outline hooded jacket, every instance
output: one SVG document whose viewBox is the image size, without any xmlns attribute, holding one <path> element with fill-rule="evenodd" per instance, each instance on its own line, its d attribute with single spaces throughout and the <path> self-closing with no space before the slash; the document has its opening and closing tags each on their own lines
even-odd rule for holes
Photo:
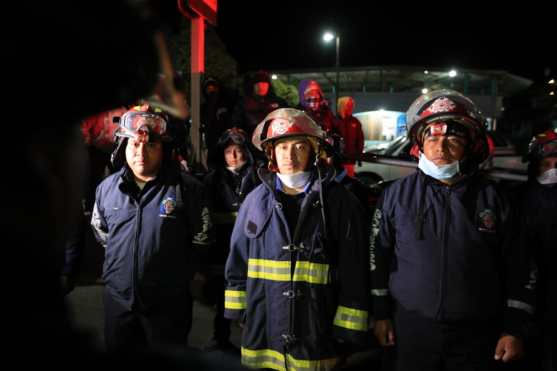
<svg viewBox="0 0 557 371">
<path fill-rule="evenodd" d="M 302 80 L 299 85 L 298 90 L 300 102 L 300 109 L 304 110 L 321 128 L 329 134 L 334 133 L 338 133 L 338 121 L 328 105 L 320 86 L 313 80 Z M 317 90 L 322 99 L 322 102 L 317 110 L 312 110 L 305 101 L 306 95 L 308 92 L 313 90 Z"/>
<path fill-rule="evenodd" d="M 351 115 L 342 118 L 339 113 L 337 117 L 337 130 L 344 140 L 344 153 L 345 163 L 354 163 L 361 158 L 364 146 L 364 136 L 361 122 L 355 117 Z M 347 104 L 346 100 L 339 99 L 339 103 L 337 108 L 337 112 L 343 112 L 343 105 Z"/>
<path fill-rule="evenodd" d="M 254 76 L 248 77 L 246 80 L 244 96 L 239 101 L 232 114 L 231 125 L 242 128 L 247 133 L 250 138 L 255 128 L 268 114 L 276 109 L 281 108 L 288 107 L 287 102 L 275 94 L 269 74 L 263 73 L 259 73 Z M 253 90 L 256 82 L 269 82 L 269 90 L 267 95 L 263 96 L 256 95 Z"/>
<path fill-rule="evenodd" d="M 228 255 L 232 229 L 239 209 L 245 198 L 260 182 L 256 172 L 254 159 L 246 138 L 244 136 L 226 131 L 219 139 L 212 163 L 216 164 L 215 169 L 208 174 L 203 181 L 208 195 L 209 205 L 212 212 L 212 219 L 215 225 L 216 235 L 215 254 L 211 254 L 212 261 L 221 264 L 220 271 Z M 224 151 L 230 144 L 236 144 L 241 146 L 247 158 L 245 164 L 236 172 L 228 171 L 224 158 Z"/>
<path fill-rule="evenodd" d="M 525 321 L 534 310 L 529 283 L 529 266 L 520 261 L 510 242 L 511 215 L 509 201 L 494 184 L 477 175 L 466 176 L 451 186 L 445 185 L 419 171 L 397 181 L 385 190 L 381 198 L 372 223 L 371 267 L 373 282 L 374 313 L 377 319 L 392 318 L 391 299 L 407 310 L 418 312 L 421 316 L 438 321 L 480 320 L 504 319 L 503 329 L 510 334 L 519 334 Z"/>
<path fill-rule="evenodd" d="M 313 180 L 302 202 L 297 223 L 292 236 L 282 206 L 277 197 L 277 175 L 260 168 L 259 174 L 263 183 L 250 193 L 240 209 L 231 240 L 231 250 L 225 269 L 227 288 L 225 295 L 225 317 L 246 322 L 242 344 L 242 363 L 248 367 L 296 370 L 331 370 L 338 362 L 336 339 L 354 343 L 365 343 L 368 313 L 368 278 L 366 240 L 361 209 L 356 199 L 341 185 L 334 181 L 334 171 L 330 170 L 321 182 Z M 322 218 L 319 191 L 322 187 L 326 222 Z"/>
</svg>

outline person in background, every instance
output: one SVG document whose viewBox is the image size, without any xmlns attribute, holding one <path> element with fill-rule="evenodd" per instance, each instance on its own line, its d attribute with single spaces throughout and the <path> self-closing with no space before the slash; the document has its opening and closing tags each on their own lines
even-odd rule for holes
<svg viewBox="0 0 557 371">
<path fill-rule="evenodd" d="M 272 86 L 270 73 L 261 70 L 252 75 L 248 74 L 245 78 L 245 89 L 244 96 L 240 98 L 234 109 L 231 119 L 231 125 L 240 128 L 246 132 L 250 138 L 256 126 L 264 119 L 267 114 L 276 109 L 288 106 L 286 101 L 276 95 Z"/>
<path fill-rule="evenodd" d="M 528 163 L 528 182 L 520 187 L 516 192 L 515 197 L 518 218 L 515 230 L 518 234 L 514 240 L 523 249 L 528 252 L 524 259 L 529 262 L 537 269 L 536 274 L 532 276 L 529 285 L 536 288 L 537 297 L 536 314 L 537 327 L 541 332 L 542 341 L 538 349 L 534 349 L 534 354 L 538 356 L 529 359 L 537 363 L 541 360 L 543 371 L 557 370 L 557 362 L 555 357 L 557 353 L 555 333 L 557 329 L 557 275 L 553 266 L 557 258 L 557 134 L 556 129 L 549 129 L 531 138 L 527 156 Z"/>
<path fill-rule="evenodd" d="M 354 108 L 354 98 L 346 96 L 338 98 L 337 109 L 337 130 L 344 141 L 344 160 L 343 165 L 348 175 L 354 178 L 355 174 L 354 167 L 355 163 L 360 161 L 364 146 L 364 136 L 361 123 L 357 118 L 352 115 Z"/>
<path fill-rule="evenodd" d="M 320 86 L 315 80 L 302 80 L 298 86 L 300 103 L 299 108 L 306 112 L 325 132 L 328 136 L 338 132 L 338 121 L 328 105 Z"/>
<path fill-rule="evenodd" d="M 211 250 L 209 264 L 206 270 L 207 278 L 205 282 L 197 280 L 199 293 L 193 297 L 199 297 L 205 302 L 216 307 L 216 312 L 213 323 L 213 333 L 209 343 L 205 346 L 205 350 L 229 350 L 235 348 L 230 342 L 230 321 L 224 318 L 224 290 L 225 286 L 224 273 L 224 265 L 229 254 L 230 240 L 234 223 L 239 209 L 245 198 L 260 182 L 256 172 L 255 164 L 250 144 L 245 132 L 237 127 L 225 131 L 221 136 L 216 146 L 214 154 L 219 157 L 212 160 L 216 167 L 204 178 L 204 184 L 209 197 L 209 203 L 215 230 L 216 242 Z"/>
</svg>

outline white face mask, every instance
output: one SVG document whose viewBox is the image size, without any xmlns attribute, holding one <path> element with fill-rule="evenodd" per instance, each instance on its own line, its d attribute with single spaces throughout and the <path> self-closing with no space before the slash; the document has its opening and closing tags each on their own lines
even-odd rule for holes
<svg viewBox="0 0 557 371">
<path fill-rule="evenodd" d="M 553 168 L 548 170 L 541 174 L 536 178 L 539 183 L 543 185 L 553 184 L 557 183 L 557 168 Z"/>
<path fill-rule="evenodd" d="M 286 174 L 276 173 L 282 183 L 289 188 L 298 189 L 304 188 L 310 180 L 311 172 L 308 171 L 304 172 L 300 172 L 293 174 Z"/>
<path fill-rule="evenodd" d="M 454 177 L 460 173 L 459 161 L 456 161 L 450 164 L 438 166 L 427 158 L 423 153 L 420 153 L 419 163 L 418 165 L 419 169 L 423 171 L 427 175 L 432 177 L 438 180 L 443 180 L 450 179 Z"/>
</svg>

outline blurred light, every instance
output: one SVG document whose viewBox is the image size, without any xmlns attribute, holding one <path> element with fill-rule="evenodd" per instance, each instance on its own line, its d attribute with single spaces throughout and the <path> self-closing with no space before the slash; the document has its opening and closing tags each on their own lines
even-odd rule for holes
<svg viewBox="0 0 557 371">
<path fill-rule="evenodd" d="M 385 112 L 385 109 L 383 108 L 379 108 L 378 111 L 381 112 Z"/>
<path fill-rule="evenodd" d="M 424 70 L 424 74 L 427 74 L 425 75 L 429 74 L 429 71 L 428 70 Z"/>
<path fill-rule="evenodd" d="M 552 79 L 550 80 L 549 80 L 548 84 L 553 84 L 556 82 L 554 81 L 556 80 Z"/>
<path fill-rule="evenodd" d="M 274 74 L 270 77 L 274 80 L 278 79 L 278 76 L 275 74 Z"/>
<path fill-rule="evenodd" d="M 325 42 L 329 42 L 333 40 L 335 36 L 334 35 L 332 32 L 328 32 L 328 31 L 323 34 L 323 39 Z"/>
<path fill-rule="evenodd" d="M 548 94 L 552 96 L 555 94 L 554 91 L 552 91 Z"/>
<path fill-rule="evenodd" d="M 451 77 L 452 78 L 457 76 L 457 71 L 453 69 L 454 70 L 449 71 L 449 77 Z"/>
<path fill-rule="evenodd" d="M 429 90 L 426 88 L 424 88 L 421 90 L 422 94 L 427 94 Z"/>
</svg>

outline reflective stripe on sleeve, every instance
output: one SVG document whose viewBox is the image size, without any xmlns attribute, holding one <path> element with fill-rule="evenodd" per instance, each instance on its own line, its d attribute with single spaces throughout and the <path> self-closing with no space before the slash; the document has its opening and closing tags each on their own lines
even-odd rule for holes
<svg viewBox="0 0 557 371">
<path fill-rule="evenodd" d="M 246 292 L 238 290 L 225 290 L 225 309 L 233 310 L 237 310 L 246 309 Z"/>
<path fill-rule="evenodd" d="M 334 321 L 334 325 L 348 329 L 352 330 L 361 331 L 366 331 L 368 327 L 368 313 L 367 311 L 350 308 L 342 306 L 339 306 L 337 310 L 336 315 Z"/>
</svg>

